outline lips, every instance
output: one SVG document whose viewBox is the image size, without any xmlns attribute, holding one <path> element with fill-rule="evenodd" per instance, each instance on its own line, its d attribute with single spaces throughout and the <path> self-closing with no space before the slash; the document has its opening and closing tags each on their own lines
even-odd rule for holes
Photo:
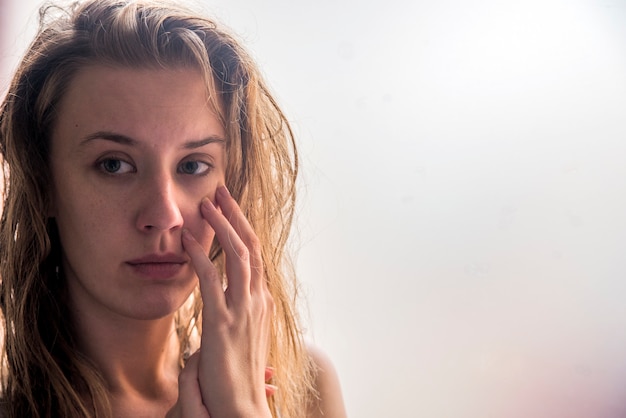
<svg viewBox="0 0 626 418">
<path fill-rule="evenodd" d="M 188 262 L 187 258 L 173 254 L 150 254 L 136 259 L 130 260 L 126 262 L 136 274 L 151 279 L 170 279 L 177 275 L 185 266 Z"/>
</svg>

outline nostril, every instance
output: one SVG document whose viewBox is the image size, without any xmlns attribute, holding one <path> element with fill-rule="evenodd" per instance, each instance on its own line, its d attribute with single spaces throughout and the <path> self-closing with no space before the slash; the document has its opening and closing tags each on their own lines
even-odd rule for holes
<svg viewBox="0 0 626 418">
<path fill-rule="evenodd" d="M 183 219 L 177 193 L 170 181 L 160 180 L 157 184 L 146 190 L 146 194 L 141 196 L 142 204 L 137 210 L 135 222 L 136 228 L 145 232 L 163 231 L 176 229 L 182 226 Z"/>
</svg>

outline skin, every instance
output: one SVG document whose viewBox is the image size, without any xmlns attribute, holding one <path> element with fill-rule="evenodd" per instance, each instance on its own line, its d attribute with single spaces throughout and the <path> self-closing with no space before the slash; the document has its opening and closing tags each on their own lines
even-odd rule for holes
<svg viewBox="0 0 626 418">
<path fill-rule="evenodd" d="M 266 398 L 274 389 L 266 384 L 273 372 L 266 367 L 273 301 L 263 278 L 258 240 L 237 204 L 223 185 L 226 163 L 224 146 L 225 132 L 209 100 L 201 74 L 193 70 L 150 70 L 94 66 L 80 69 L 61 102 L 53 134 L 50 158 L 54 189 L 51 216 L 56 219 L 64 251 L 63 270 L 67 278 L 70 305 L 81 349 L 98 367 L 107 381 L 115 416 L 222 417 L 271 417 Z M 184 303 L 198 282 L 204 303 L 201 349 L 191 357 L 182 373 L 177 367 L 178 347 L 174 329 L 174 313 Z M 329 362 L 316 352 L 312 357 L 320 366 L 317 382 L 320 394 L 337 393 L 312 405 L 308 417 L 345 417 L 337 379 Z M 229 288 L 224 292 L 217 270 L 206 256 L 214 238 L 224 247 Z"/>
</svg>

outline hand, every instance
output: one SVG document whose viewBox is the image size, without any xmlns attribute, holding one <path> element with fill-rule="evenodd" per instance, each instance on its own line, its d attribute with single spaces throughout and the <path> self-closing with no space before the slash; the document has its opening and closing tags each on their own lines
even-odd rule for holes
<svg viewBox="0 0 626 418">
<path fill-rule="evenodd" d="M 203 403 L 198 380 L 198 374 L 199 352 L 197 352 L 189 357 L 185 366 L 179 376 L 179 385 L 178 398 L 177 402 L 171 410 L 167 413 L 166 418 L 185 418 L 189 417 L 200 418 L 210 418 L 208 411 Z"/>
<path fill-rule="evenodd" d="M 179 375 L 179 383 L 178 398 L 177 402 L 167 414 L 165 418 L 185 418 L 189 417 L 198 418 L 210 418 L 202 399 L 198 378 L 199 351 L 189 357 L 184 368 Z M 276 386 L 268 383 L 272 378 L 274 374 L 274 369 L 270 367 L 266 367 L 265 372 L 265 392 L 267 397 L 273 396 L 277 390 Z"/>
<path fill-rule="evenodd" d="M 237 416 L 246 417 L 271 417 L 266 397 L 266 364 L 268 357 L 271 320 L 274 304 L 264 279 L 264 271 L 259 242 L 254 232 L 235 201 L 222 185 L 216 192 L 216 203 L 220 210 L 206 197 L 201 204 L 201 213 L 212 228 L 224 252 L 228 287 L 224 292 L 220 275 L 201 247 L 188 231 L 183 231 L 183 244 L 199 277 L 200 289 L 203 300 L 201 347 L 199 351 L 198 380 L 203 403 L 213 418 Z"/>
</svg>

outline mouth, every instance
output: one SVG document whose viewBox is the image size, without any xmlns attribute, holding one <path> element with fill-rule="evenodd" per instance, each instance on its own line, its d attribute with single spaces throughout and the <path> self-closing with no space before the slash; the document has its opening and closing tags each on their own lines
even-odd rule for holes
<svg viewBox="0 0 626 418">
<path fill-rule="evenodd" d="M 126 262 L 131 265 L 146 264 L 185 264 L 188 260 L 188 258 L 174 253 L 165 253 L 161 254 L 148 254 L 132 260 Z"/>
<path fill-rule="evenodd" d="M 137 275 L 151 279 L 169 279 L 175 276 L 185 267 L 188 262 L 186 258 L 173 254 L 166 254 L 162 255 L 152 254 L 131 260 L 126 262 Z"/>
</svg>

